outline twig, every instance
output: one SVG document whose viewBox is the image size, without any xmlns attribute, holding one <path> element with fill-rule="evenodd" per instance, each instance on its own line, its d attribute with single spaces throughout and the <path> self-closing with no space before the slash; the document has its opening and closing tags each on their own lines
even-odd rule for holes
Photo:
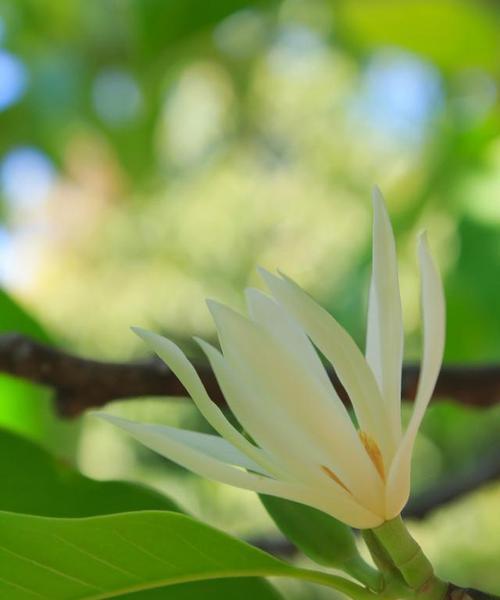
<svg viewBox="0 0 500 600">
<path fill-rule="evenodd" d="M 178 380 L 159 360 L 153 359 L 142 362 L 118 363 L 96 361 L 76 356 L 59 349 L 35 341 L 21 334 L 7 333 L 0 336 L 0 371 L 54 389 L 57 412 L 64 417 L 75 417 L 91 407 L 101 406 L 112 400 L 150 396 L 185 396 L 186 392 Z M 450 397 L 460 403 L 478 407 L 491 406 L 500 400 L 500 365 L 456 366 L 446 365 L 441 372 L 433 395 L 439 397 Z M 410 400 L 414 398 L 418 381 L 419 365 L 409 364 L 403 367 L 403 396 Z M 210 369 L 200 365 L 197 370 L 213 401 L 220 405 L 225 403 L 217 383 Z M 330 370 L 329 375 L 343 401 L 348 402 L 347 396 L 334 372 Z"/>
<path fill-rule="evenodd" d="M 488 454 L 481 456 L 469 469 L 440 480 L 439 485 L 431 488 L 410 500 L 403 512 L 404 516 L 415 519 L 422 519 L 434 510 L 464 495 L 477 489 L 488 482 L 500 479 L 500 442 L 497 442 Z"/>
</svg>

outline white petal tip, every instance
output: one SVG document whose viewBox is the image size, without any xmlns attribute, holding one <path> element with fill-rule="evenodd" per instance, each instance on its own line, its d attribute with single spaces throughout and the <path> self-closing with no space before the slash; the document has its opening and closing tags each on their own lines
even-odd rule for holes
<svg viewBox="0 0 500 600">
<path fill-rule="evenodd" d="M 256 288 L 252 287 L 246 287 L 244 291 L 245 297 L 248 298 L 254 297 L 258 295 L 262 294 L 262 292 Z"/>
<path fill-rule="evenodd" d="M 385 198 L 379 188 L 375 186 L 372 191 L 372 201 L 373 209 L 375 214 L 380 213 L 384 215 L 388 220 L 388 216 Z"/>
<path fill-rule="evenodd" d="M 206 351 L 207 348 L 212 348 L 212 346 L 207 342 L 201 338 L 197 336 L 193 336 L 193 338 L 192 339 L 199 345 L 202 350 Z"/>
<path fill-rule="evenodd" d="M 265 278 L 265 276 L 270 275 L 272 274 L 267 270 L 264 267 L 258 266 L 256 268 L 257 273 L 262 277 Z"/>
<path fill-rule="evenodd" d="M 265 284 L 269 287 L 272 282 L 276 277 L 274 274 L 267 270 L 261 267 L 257 267 L 257 271 L 259 275 Z"/>
<path fill-rule="evenodd" d="M 98 411 L 92 411 L 87 413 L 87 415 L 98 418 L 98 419 L 109 422 L 113 424 L 118 424 L 119 422 L 125 420 L 115 416 L 104 412 Z"/>
<path fill-rule="evenodd" d="M 418 235 L 418 243 L 419 247 L 423 246 L 428 244 L 428 237 L 427 232 L 426 230 L 422 230 Z"/>
<path fill-rule="evenodd" d="M 220 310 L 224 305 L 223 305 L 217 301 L 209 298 L 207 298 L 205 302 L 211 314 L 214 315 L 214 313 Z"/>
<path fill-rule="evenodd" d="M 222 354 L 219 349 L 218 349 L 209 343 L 202 339 L 198 337 L 193 338 L 200 347 L 205 354 L 209 361 L 217 359 L 222 358 Z"/>
<path fill-rule="evenodd" d="M 156 334 L 152 332 L 137 326 L 132 326 L 130 328 L 132 332 L 143 340 L 147 342 L 153 338 L 157 337 L 161 337 Z"/>
</svg>

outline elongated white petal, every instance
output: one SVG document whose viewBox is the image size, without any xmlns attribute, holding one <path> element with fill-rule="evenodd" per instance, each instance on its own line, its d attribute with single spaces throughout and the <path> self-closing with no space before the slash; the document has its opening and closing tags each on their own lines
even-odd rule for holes
<svg viewBox="0 0 500 600">
<path fill-rule="evenodd" d="M 250 287 L 246 292 L 247 303 L 249 314 L 252 320 L 264 327 L 273 337 L 280 344 L 296 356 L 297 360 L 301 362 L 318 380 L 332 396 L 332 401 L 341 402 L 336 393 L 321 362 L 317 353 L 304 332 L 290 314 L 274 300 L 259 290 Z"/>
<path fill-rule="evenodd" d="M 401 376 L 403 352 L 403 326 L 396 251 L 393 231 L 381 193 L 376 187 L 373 193 L 374 218 L 373 227 L 373 251 L 372 276 L 370 288 L 367 332 L 366 357 L 375 375 L 384 400 L 387 404 L 393 437 L 399 442 L 401 435 Z"/>
<path fill-rule="evenodd" d="M 291 279 L 278 277 L 262 269 L 258 270 L 274 296 L 297 320 L 314 343 L 331 363 L 351 399 L 360 427 L 376 440 L 381 448 L 386 464 L 389 464 L 395 450 L 395 442 L 388 433 L 388 419 L 385 405 L 381 397 L 374 376 L 363 355 L 351 337 L 339 323 L 323 308 L 318 304 Z"/>
<path fill-rule="evenodd" d="M 171 341 L 157 334 L 138 328 L 133 328 L 134 332 L 145 341 L 148 345 L 167 365 L 177 377 L 188 392 L 201 413 L 217 432 L 263 468 L 266 461 L 262 452 L 252 444 L 242 435 L 237 430 L 226 418 L 222 412 L 209 397 L 194 367 L 179 348 Z"/>
<path fill-rule="evenodd" d="M 211 441 L 192 434 L 197 432 L 188 432 L 163 426 L 135 422 L 111 415 L 97 412 L 96 416 L 122 429 L 144 445 L 165 457 L 202 476 L 235 486 L 260 492 L 260 484 L 276 481 L 270 478 L 249 473 L 233 466 L 236 456 L 243 461 L 248 461 L 234 447 L 230 450 L 218 442 L 213 444 L 213 436 Z M 250 463 L 253 469 L 256 464 Z"/>
<path fill-rule="evenodd" d="M 174 441 L 187 446 L 217 460 L 227 464 L 242 467 L 269 477 L 269 473 L 227 441 L 220 437 L 209 434 L 157 424 L 140 424 L 143 432 L 147 432 L 152 435 L 163 438 L 167 438 Z"/>
<path fill-rule="evenodd" d="M 255 388 L 255 399 L 262 405 L 255 408 L 264 412 L 271 403 L 281 419 L 295 430 L 298 439 L 289 434 L 293 444 L 297 445 L 313 464 L 326 466 L 334 471 L 365 506 L 375 507 L 375 511 L 379 509 L 382 498 L 382 483 L 373 465 L 364 449 L 345 408 L 334 403 L 319 383 L 295 357 L 279 345 L 264 329 L 224 306 L 211 302 L 209 306 L 216 322 L 225 357 L 246 381 Z M 306 441 L 303 446 L 300 439 Z"/>
<path fill-rule="evenodd" d="M 213 457 L 220 454 L 220 448 L 214 449 L 213 445 L 202 442 L 200 447 L 200 440 L 184 434 L 194 432 L 181 432 L 168 428 L 138 423 L 103 413 L 93 413 L 98 417 L 109 422 L 127 432 L 138 441 L 156 452 L 202 476 L 241 488 L 305 503 L 326 511 L 352 525 L 361 528 L 378 526 L 380 518 L 358 504 L 345 493 L 340 495 L 334 487 L 331 492 L 331 496 L 300 485 L 288 483 L 247 472 L 225 463 Z M 211 451 L 207 454 L 206 450 L 210 446 Z M 194 441 L 194 446 L 190 445 Z"/>
<path fill-rule="evenodd" d="M 422 283 L 423 341 L 423 356 L 418 387 L 412 416 L 393 464 L 389 475 L 387 487 L 387 510 L 389 518 L 398 514 L 408 499 L 410 487 L 411 456 L 416 435 L 433 392 L 440 369 L 444 350 L 445 332 L 445 302 L 443 288 L 440 276 L 436 266 L 429 252 L 425 235 L 419 240 L 419 255 Z"/>
<path fill-rule="evenodd" d="M 247 386 L 238 375 L 236 371 L 229 366 L 226 360 L 218 350 L 203 340 L 195 338 L 205 353 L 221 389 L 228 404 L 234 414 L 245 429 L 263 449 L 270 463 L 266 465 L 269 471 L 283 479 L 290 480 L 316 482 L 319 478 L 319 470 L 315 475 L 311 471 L 311 464 L 307 457 L 296 444 L 291 445 L 289 440 L 302 435 L 288 419 L 283 420 L 281 415 L 270 402 L 265 411 L 261 409 L 261 405 L 251 385 Z"/>
</svg>

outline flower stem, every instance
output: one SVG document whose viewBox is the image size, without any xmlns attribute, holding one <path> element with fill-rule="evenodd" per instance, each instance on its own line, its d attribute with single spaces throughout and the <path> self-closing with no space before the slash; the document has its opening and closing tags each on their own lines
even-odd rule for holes
<svg viewBox="0 0 500 600">
<path fill-rule="evenodd" d="M 432 565 L 420 547 L 407 530 L 400 516 L 391 520 L 372 530 L 378 540 L 386 551 L 390 558 L 401 574 L 407 585 L 416 592 L 416 597 L 432 600 L 441 600 L 445 596 L 448 585 L 435 576 Z"/>
<path fill-rule="evenodd" d="M 384 582 L 382 574 L 367 563 L 359 556 L 356 556 L 345 562 L 342 566 L 346 573 L 347 573 L 353 577 L 373 591 L 378 592 L 382 591 L 384 586 Z"/>
<path fill-rule="evenodd" d="M 314 570 L 295 568 L 293 570 L 293 577 L 327 586 L 335 589 L 345 594 L 354 600 L 377 600 L 379 596 L 367 589 L 359 585 L 340 576 Z"/>
</svg>

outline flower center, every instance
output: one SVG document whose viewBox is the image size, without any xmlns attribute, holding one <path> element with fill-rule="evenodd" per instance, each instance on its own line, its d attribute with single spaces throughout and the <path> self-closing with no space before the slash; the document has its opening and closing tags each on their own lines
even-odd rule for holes
<svg viewBox="0 0 500 600">
<path fill-rule="evenodd" d="M 367 453 L 380 476 L 385 483 L 386 478 L 383 457 L 380 449 L 378 445 L 374 439 L 365 432 L 360 430 L 358 434 L 363 445 Z"/>
</svg>

